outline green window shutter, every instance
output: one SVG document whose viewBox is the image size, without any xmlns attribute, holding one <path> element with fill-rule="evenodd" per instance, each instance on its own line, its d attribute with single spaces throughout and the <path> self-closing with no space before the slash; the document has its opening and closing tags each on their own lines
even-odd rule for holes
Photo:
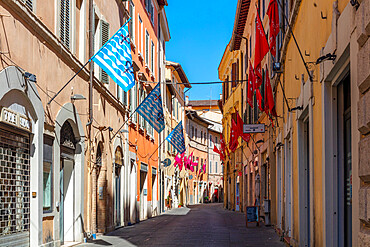
<svg viewBox="0 0 370 247">
<path fill-rule="evenodd" d="M 102 20 L 101 23 L 100 42 L 101 41 L 100 47 L 102 47 L 109 39 L 109 23 L 105 21 Z M 109 82 L 109 77 L 107 73 L 103 70 L 100 67 L 100 81 L 105 84 L 108 84 Z"/>
<path fill-rule="evenodd" d="M 70 0 L 60 0 L 60 39 L 63 44 L 68 48 L 70 48 Z"/>
</svg>

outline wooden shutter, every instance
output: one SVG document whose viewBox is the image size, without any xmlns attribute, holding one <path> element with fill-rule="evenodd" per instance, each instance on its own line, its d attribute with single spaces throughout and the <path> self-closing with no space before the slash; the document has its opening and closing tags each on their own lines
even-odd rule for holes
<svg viewBox="0 0 370 247">
<path fill-rule="evenodd" d="M 100 47 L 102 47 L 109 39 L 109 23 L 105 21 L 102 20 L 101 23 L 100 41 L 101 42 Z M 100 68 L 100 81 L 103 83 L 107 84 L 109 83 L 109 79 L 108 75 L 105 71 Z"/>
<path fill-rule="evenodd" d="M 33 11 L 33 0 L 23 0 L 23 2 L 26 6 L 28 8 L 32 11 Z"/>
<path fill-rule="evenodd" d="M 67 48 L 70 48 L 70 0 L 60 0 L 60 39 L 63 44 L 67 46 Z"/>
<path fill-rule="evenodd" d="M 232 88 L 236 86 L 236 68 L 237 64 L 235 63 L 234 63 L 232 65 L 232 73 L 231 77 L 232 83 Z"/>
</svg>

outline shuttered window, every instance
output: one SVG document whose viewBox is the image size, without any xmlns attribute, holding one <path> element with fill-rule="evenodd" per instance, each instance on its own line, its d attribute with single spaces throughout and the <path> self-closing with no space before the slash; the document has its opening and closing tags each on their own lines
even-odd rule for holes
<svg viewBox="0 0 370 247">
<path fill-rule="evenodd" d="M 131 0 L 129 4 L 129 8 L 131 19 L 129 23 L 129 28 L 130 38 L 133 43 L 135 42 L 135 26 L 134 28 L 135 20 L 135 11 L 134 7 L 135 7 L 132 0 Z"/>
<path fill-rule="evenodd" d="M 23 2 L 26 6 L 28 8 L 32 11 L 33 11 L 33 0 L 23 0 Z"/>
<path fill-rule="evenodd" d="M 146 65 L 149 65 L 149 34 L 146 30 L 146 34 L 145 47 L 145 61 Z"/>
<path fill-rule="evenodd" d="M 154 61 L 155 51 L 155 47 L 153 42 L 151 42 L 151 70 L 154 76 Z"/>
<path fill-rule="evenodd" d="M 60 0 L 60 39 L 63 44 L 67 46 L 67 48 L 70 48 L 70 18 L 71 14 L 70 9 L 70 0 Z"/>
<path fill-rule="evenodd" d="M 102 47 L 109 39 L 109 23 L 105 21 L 102 20 L 101 23 L 100 42 L 101 40 L 100 47 Z M 107 84 L 109 83 L 109 79 L 108 75 L 105 71 L 100 68 L 100 78 L 101 82 Z"/>
<path fill-rule="evenodd" d="M 135 111 L 137 103 L 136 104 L 137 94 L 137 88 L 136 84 L 129 90 L 130 104 L 130 111 L 131 113 Z M 137 121 L 137 114 L 134 114 L 134 116 L 132 116 L 131 121 L 134 123 L 138 122 Z"/>
</svg>

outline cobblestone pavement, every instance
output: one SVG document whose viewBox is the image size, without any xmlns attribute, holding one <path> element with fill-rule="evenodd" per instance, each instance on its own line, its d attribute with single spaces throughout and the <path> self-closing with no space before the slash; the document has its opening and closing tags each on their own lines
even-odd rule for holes
<svg viewBox="0 0 370 247">
<path fill-rule="evenodd" d="M 247 229 L 245 225 L 245 217 L 243 213 L 230 211 L 223 209 L 222 204 L 202 204 L 200 205 L 194 205 L 187 208 L 173 209 L 160 216 L 138 223 L 134 225 L 121 228 L 104 236 L 98 236 L 98 239 L 78 246 L 223 246 L 285 246 L 280 240 L 276 232 L 270 227 L 261 226 L 257 228 L 254 223 Z"/>
</svg>

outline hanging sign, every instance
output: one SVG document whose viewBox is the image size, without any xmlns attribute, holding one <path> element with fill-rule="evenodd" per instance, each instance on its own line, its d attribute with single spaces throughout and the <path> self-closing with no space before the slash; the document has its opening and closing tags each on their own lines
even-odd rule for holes
<svg viewBox="0 0 370 247">
<path fill-rule="evenodd" d="M 30 119 L 26 116 L 22 114 L 11 110 L 5 107 L 4 106 L 1 110 L 1 116 L 0 121 L 14 126 L 28 131 L 31 131 L 31 126 Z"/>
<path fill-rule="evenodd" d="M 243 127 L 243 133 L 264 133 L 265 131 L 265 124 L 244 124 Z"/>
</svg>

